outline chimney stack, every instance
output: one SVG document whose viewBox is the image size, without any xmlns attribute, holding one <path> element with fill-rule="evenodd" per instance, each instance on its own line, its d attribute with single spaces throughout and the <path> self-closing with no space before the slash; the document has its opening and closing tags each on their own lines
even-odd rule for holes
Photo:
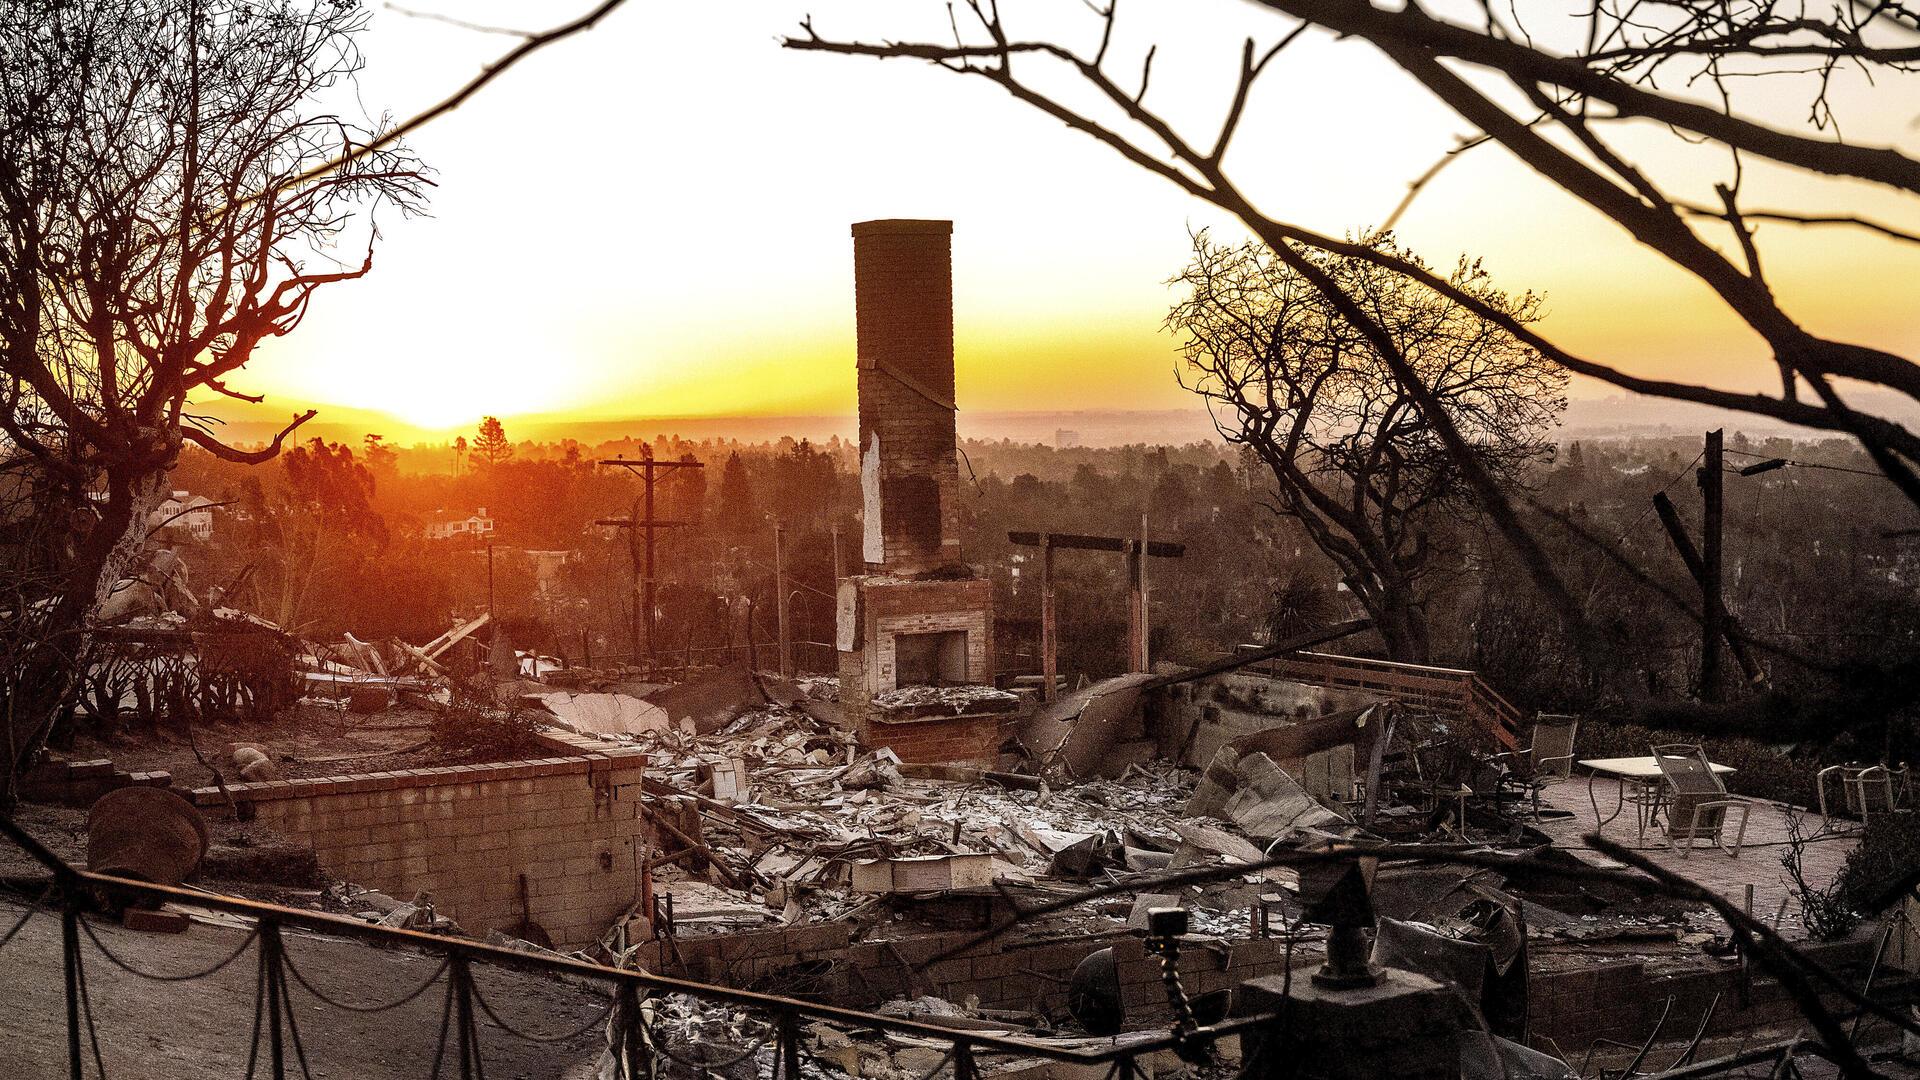
<svg viewBox="0 0 1920 1080">
<path fill-rule="evenodd" d="M 956 444 L 951 246 L 951 220 L 884 219 L 854 224 L 858 384 L 862 484 L 865 512 L 864 560 L 870 572 L 911 576 L 961 562 L 957 510 L 959 487 Z"/>
</svg>

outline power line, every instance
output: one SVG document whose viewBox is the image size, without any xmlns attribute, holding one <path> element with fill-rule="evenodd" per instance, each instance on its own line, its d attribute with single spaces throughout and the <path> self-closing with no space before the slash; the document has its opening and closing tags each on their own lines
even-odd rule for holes
<svg viewBox="0 0 1920 1080">
<path fill-rule="evenodd" d="M 1778 461 L 1787 466 L 1838 472 L 1884 479 L 1886 474 L 1876 470 L 1871 470 L 1821 463 L 1810 462 L 1786 458 L 1776 458 L 1760 454 L 1726 449 L 1725 454 L 1771 461 Z M 1726 470 L 1730 472 L 1737 472 L 1740 470 Z"/>
</svg>

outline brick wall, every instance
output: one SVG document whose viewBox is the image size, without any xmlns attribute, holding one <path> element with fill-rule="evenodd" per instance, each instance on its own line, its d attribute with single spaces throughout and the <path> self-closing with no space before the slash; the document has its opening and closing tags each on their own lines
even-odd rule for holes
<svg viewBox="0 0 1920 1080">
<path fill-rule="evenodd" d="M 1560 972 L 1537 972 L 1529 979 L 1529 1034 L 1532 1039 L 1550 1039 L 1569 1051 L 1582 1053 L 1598 1037 L 1638 1044 L 1653 1030 L 1670 996 L 1674 1002 L 1661 1039 L 1690 1040 L 1717 994 L 1720 999 L 1707 1035 L 1709 1039 L 1751 1038 L 1757 1032 L 1800 1027 L 1801 1011 L 1782 985 L 1755 970 L 1745 1006 L 1741 1002 L 1741 975 L 1737 964 L 1705 959 L 1684 971 L 1650 974 L 1641 962 L 1600 963 Z M 1804 954 L 1835 971 L 1853 985 L 1859 986 L 1876 940 L 1862 939 L 1825 943 L 1800 943 Z M 1895 1001 L 1912 998 L 1912 983 L 1888 978 L 1884 969 L 1876 983 L 1876 996 Z M 1822 995 L 1829 1009 L 1843 1008 L 1837 995 Z"/>
<path fill-rule="evenodd" d="M 933 994 L 959 1003 L 974 998 L 982 1008 L 1065 1012 L 1070 974 L 1087 955 L 1110 946 L 1115 949 L 1122 998 L 1130 1017 L 1159 1018 L 1169 1014 L 1158 958 L 1146 953 L 1141 937 L 1122 930 L 1059 941 L 991 942 L 946 960 L 928 961 L 976 936 L 971 930 L 939 933 L 892 941 L 851 941 L 852 927 L 831 923 L 762 932 L 684 938 L 641 945 L 637 959 L 642 967 L 653 972 L 769 992 L 802 994 L 849 1007 L 868 1007 L 892 998 Z M 1227 943 L 1222 952 L 1197 947 L 1184 950 L 1180 962 L 1183 986 L 1191 996 L 1229 987 L 1247 978 L 1285 972 L 1285 941 L 1266 939 Z"/>
<path fill-rule="evenodd" d="M 958 476 L 954 410 L 954 363 L 950 221 L 880 220 L 853 224 L 860 436 L 863 455 L 878 441 L 880 462 L 877 492 L 869 492 L 868 520 L 881 522 L 882 569 L 912 573 L 959 561 Z"/>
<path fill-rule="evenodd" d="M 1003 713 L 918 718 L 897 723 L 878 720 L 870 716 L 859 730 L 862 742 L 869 746 L 888 748 L 904 762 L 967 765 L 997 768 L 1000 747 L 1006 736 L 1002 729 L 1009 717 Z"/>
<path fill-rule="evenodd" d="M 525 877 L 525 914 L 561 948 L 590 944 L 638 898 L 645 841 L 639 805 L 645 756 L 641 750 L 620 748 L 589 755 L 494 764 L 351 775 L 324 779 L 229 785 L 226 790 L 253 818 L 297 843 L 308 844 L 327 873 L 408 901 L 420 890 L 431 891 L 436 908 L 476 936 L 495 929 L 514 934 L 522 919 L 521 876 Z M 209 810 L 227 805 L 217 788 L 192 791 L 194 802 Z"/>
</svg>

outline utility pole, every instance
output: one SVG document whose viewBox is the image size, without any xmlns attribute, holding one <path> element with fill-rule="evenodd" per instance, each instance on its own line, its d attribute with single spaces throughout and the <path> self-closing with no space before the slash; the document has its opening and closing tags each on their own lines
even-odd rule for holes
<svg viewBox="0 0 1920 1080">
<path fill-rule="evenodd" d="M 1702 578 L 1703 607 L 1701 664 L 1699 673 L 1701 697 L 1707 701 L 1719 701 L 1721 685 L 1720 642 L 1724 634 L 1723 559 L 1723 430 L 1716 429 L 1706 433 L 1703 460 L 1697 476 L 1703 499 Z"/>
<path fill-rule="evenodd" d="M 830 528 L 832 548 L 832 556 L 833 578 L 836 590 L 839 582 L 843 576 L 843 563 L 842 558 L 839 526 L 836 522 Z"/>
<path fill-rule="evenodd" d="M 1655 495 L 1652 503 L 1671 541 L 1700 590 L 1702 629 L 1699 693 L 1703 701 L 1719 701 L 1722 687 L 1720 648 L 1723 641 L 1749 683 L 1761 682 L 1765 676 L 1746 648 L 1732 616 L 1726 611 L 1723 587 L 1724 480 L 1722 430 L 1707 432 L 1701 467 L 1695 476 L 1703 497 L 1703 536 L 1697 548 L 1688 534 L 1670 498 L 1663 491 Z"/>
<path fill-rule="evenodd" d="M 493 544 L 490 539 L 487 544 L 487 609 L 490 621 L 494 614 L 494 573 Z"/>
<path fill-rule="evenodd" d="M 631 529 L 629 545 L 630 562 L 638 594 L 635 598 L 636 616 L 629 627 L 636 664 L 640 653 L 640 630 L 644 627 L 647 653 L 652 656 L 656 648 L 655 603 L 656 591 L 655 562 L 656 530 L 694 524 L 689 521 L 661 520 L 655 517 L 655 490 L 658 470 L 674 470 L 705 467 L 701 462 L 659 461 L 649 455 L 639 460 L 617 459 L 599 461 L 598 465 L 615 466 L 639 473 L 643 481 L 643 493 L 626 519 L 598 519 L 595 524 Z"/>
<path fill-rule="evenodd" d="M 1048 534 L 1043 540 L 1041 558 L 1041 644 L 1042 654 L 1043 700 L 1050 703 L 1056 697 L 1057 663 L 1057 632 L 1053 574 L 1054 549 L 1052 535 Z"/>
<path fill-rule="evenodd" d="M 790 629 L 789 599 L 784 570 L 784 523 L 776 522 L 774 528 L 774 554 L 779 660 L 781 676 L 789 678 L 793 676 L 792 643 Z"/>
</svg>

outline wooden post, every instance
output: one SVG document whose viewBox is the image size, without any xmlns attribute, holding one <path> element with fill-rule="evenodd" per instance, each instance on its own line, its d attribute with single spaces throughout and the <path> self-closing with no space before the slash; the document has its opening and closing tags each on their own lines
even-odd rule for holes
<svg viewBox="0 0 1920 1080">
<path fill-rule="evenodd" d="M 1056 698 L 1057 661 L 1057 633 L 1053 579 L 1054 546 L 1050 535 L 1045 537 L 1041 546 L 1041 637 L 1043 692 L 1043 701 L 1050 702 Z"/>
<path fill-rule="evenodd" d="M 774 530 L 774 552 L 779 666 L 782 677 L 790 677 L 794 674 L 789 616 L 789 600 L 784 568 L 784 524 L 776 522 Z"/>
<path fill-rule="evenodd" d="M 1653 505 L 1676 550 L 1697 585 L 1702 591 L 1704 605 L 1707 580 L 1702 556 L 1687 533 L 1671 500 L 1663 491 L 1654 496 Z M 1761 671 L 1748 652 L 1745 644 L 1736 633 L 1737 623 L 1722 607 L 1720 625 L 1728 648 L 1749 682 L 1759 682 L 1763 676 Z"/>
<path fill-rule="evenodd" d="M 1699 682 L 1702 701 L 1720 700 L 1721 680 L 1720 649 L 1724 620 L 1722 535 L 1723 531 L 1723 487 L 1724 475 L 1722 429 L 1707 432 L 1702 464 L 1697 474 L 1703 500 L 1702 572 L 1703 614 Z"/>
<path fill-rule="evenodd" d="M 1129 579 L 1129 625 L 1127 665 L 1131 671 L 1145 671 L 1148 659 L 1146 643 L 1146 578 L 1141 564 L 1148 557 L 1177 558 L 1184 556 L 1182 544 L 1120 537 L 1010 531 L 1007 538 L 1014 545 L 1043 548 L 1043 665 L 1051 663 L 1055 655 L 1053 632 L 1054 628 L 1051 583 L 1051 553 L 1056 548 L 1120 552 L 1128 558 L 1127 571 Z"/>
<path fill-rule="evenodd" d="M 637 666 L 642 653 L 643 599 L 643 575 L 641 559 L 639 529 L 631 529 L 628 536 L 631 588 L 629 596 L 629 629 L 630 663 Z M 629 521 L 642 521 L 642 500 L 635 498 L 630 511 Z"/>
<path fill-rule="evenodd" d="M 1152 665 L 1152 656 L 1147 642 L 1152 642 L 1152 631 L 1154 627 L 1154 610 L 1146 597 L 1146 512 L 1143 508 L 1140 512 L 1140 545 L 1133 561 L 1133 591 L 1140 599 L 1140 652 L 1135 654 L 1135 671 L 1148 671 Z"/>
<path fill-rule="evenodd" d="M 832 556 L 833 578 L 836 589 L 843 576 L 843 566 L 839 526 L 835 523 L 830 529 L 832 548 Z"/>
</svg>

